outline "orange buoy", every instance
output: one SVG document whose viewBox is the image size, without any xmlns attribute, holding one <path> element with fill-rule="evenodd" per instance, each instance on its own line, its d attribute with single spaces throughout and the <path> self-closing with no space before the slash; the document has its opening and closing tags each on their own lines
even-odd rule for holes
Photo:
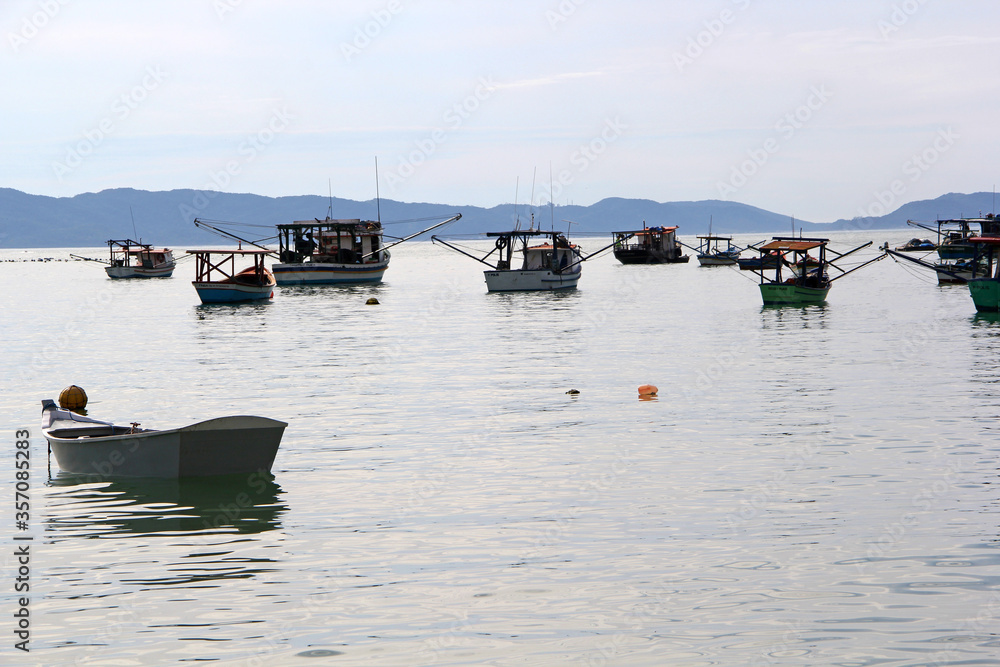
<svg viewBox="0 0 1000 667">
<path fill-rule="evenodd" d="M 75 385 L 70 385 L 61 391 L 58 398 L 58 403 L 61 408 L 73 411 L 82 409 L 86 407 L 88 400 L 86 393 L 83 388 Z"/>
<path fill-rule="evenodd" d="M 654 385 L 649 384 L 645 384 L 638 387 L 638 392 L 640 396 L 648 396 L 657 395 L 659 389 Z"/>
</svg>

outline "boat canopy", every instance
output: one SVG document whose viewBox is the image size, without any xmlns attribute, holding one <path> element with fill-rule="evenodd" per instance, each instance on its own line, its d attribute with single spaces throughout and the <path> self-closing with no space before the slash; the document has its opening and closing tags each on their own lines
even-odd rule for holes
<svg viewBox="0 0 1000 667">
<path fill-rule="evenodd" d="M 222 254 L 245 255 L 263 255 L 272 254 L 273 250 L 261 249 L 236 249 L 230 248 L 228 249 L 191 249 L 184 251 L 188 254 Z"/>
<path fill-rule="evenodd" d="M 757 248 L 762 251 L 790 251 L 803 252 L 823 246 L 826 241 L 802 241 L 780 240 L 774 240 L 764 245 Z"/>
<path fill-rule="evenodd" d="M 328 218 L 324 220 L 315 219 L 311 220 L 296 221 L 292 223 L 278 224 L 275 226 L 279 229 L 299 229 L 314 228 L 320 226 L 329 226 L 358 225 L 364 222 L 366 225 L 370 223 L 377 224 L 375 221 L 363 221 L 361 219 L 332 219 Z"/>
<path fill-rule="evenodd" d="M 970 237 L 965 240 L 970 243 L 978 243 L 994 245 L 1000 245 L 1000 237 Z"/>
<path fill-rule="evenodd" d="M 613 234 L 627 234 L 640 235 L 654 233 L 667 233 L 676 231 L 679 226 L 671 226 L 669 227 L 648 227 L 641 230 L 618 231 Z"/>
<path fill-rule="evenodd" d="M 552 250 L 553 246 L 548 243 L 544 243 L 536 246 L 529 246 L 523 250 L 529 251 L 534 250 L 543 251 Z M 558 246 L 559 249 L 572 248 L 578 247 L 574 244 L 570 243 L 569 245 L 562 245 Z"/>
</svg>

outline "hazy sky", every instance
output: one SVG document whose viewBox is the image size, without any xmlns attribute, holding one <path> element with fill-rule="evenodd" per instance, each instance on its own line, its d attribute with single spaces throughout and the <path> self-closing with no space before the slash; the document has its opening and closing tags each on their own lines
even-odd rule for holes
<svg viewBox="0 0 1000 667">
<path fill-rule="evenodd" d="M 380 195 L 398 200 L 490 206 L 515 200 L 546 202 L 550 183 L 556 204 L 589 204 L 611 195 L 662 201 L 728 199 L 813 221 L 829 221 L 953 192 L 990 191 L 1000 176 L 993 167 L 1000 150 L 1000 4 L 994 0 L 717 0 L 703 1 L 575 0 L 523 1 L 391 0 L 328 2 L 313 0 L 6 0 L 0 4 L 2 99 L 0 186 L 62 197 L 120 186 L 145 189 L 206 188 L 271 195 L 322 194 L 365 200 L 375 197 L 375 157 L 379 164 Z"/>
</svg>

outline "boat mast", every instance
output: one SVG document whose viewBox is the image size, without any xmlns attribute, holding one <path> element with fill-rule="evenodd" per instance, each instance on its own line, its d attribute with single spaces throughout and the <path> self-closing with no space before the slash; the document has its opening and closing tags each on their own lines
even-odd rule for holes
<svg viewBox="0 0 1000 667">
<path fill-rule="evenodd" d="M 377 220 L 381 226 L 380 215 L 380 203 L 379 190 L 378 173 L 377 156 L 375 156 L 375 164 L 376 186 L 376 196 L 377 216 Z"/>
<path fill-rule="evenodd" d="M 516 177 L 515 192 L 514 204 L 515 214 L 515 222 L 514 229 L 516 232 L 519 228 L 519 216 L 517 208 L 518 193 L 519 185 L 519 177 L 520 176 Z"/>
<path fill-rule="evenodd" d="M 549 194 L 550 204 L 550 226 L 553 231 L 555 230 L 554 223 L 554 199 L 553 188 L 552 169 L 551 160 L 549 165 L 550 177 L 550 190 Z M 569 232 L 567 230 L 567 235 Z"/>
<path fill-rule="evenodd" d="M 138 235 L 136 229 L 134 221 L 134 217 L 131 205 L 130 208 L 130 215 L 133 228 L 134 235 L 139 242 L 140 243 L 141 243 L 141 239 Z"/>
<path fill-rule="evenodd" d="M 328 182 L 329 202 L 327 216 L 326 215 L 327 220 L 332 219 L 332 209 L 333 205 L 332 196 L 332 179 L 328 178 Z"/>
<path fill-rule="evenodd" d="M 536 166 L 533 170 L 533 174 L 531 194 L 529 201 L 529 207 L 533 209 L 534 205 L 534 196 L 535 178 L 537 170 Z M 533 216 L 534 212 L 532 209 L 529 227 L 529 231 L 534 231 L 534 220 Z"/>
</svg>

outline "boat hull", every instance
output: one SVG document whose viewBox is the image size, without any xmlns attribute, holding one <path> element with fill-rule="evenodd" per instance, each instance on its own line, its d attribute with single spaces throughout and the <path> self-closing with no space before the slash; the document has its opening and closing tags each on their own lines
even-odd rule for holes
<svg viewBox="0 0 1000 667">
<path fill-rule="evenodd" d="M 971 244 L 963 243 L 946 244 L 938 245 L 937 252 L 940 259 L 945 260 L 972 259 L 975 255 L 975 249 Z"/>
<path fill-rule="evenodd" d="M 109 277 L 114 279 L 125 278 L 146 278 L 171 277 L 174 268 L 173 264 L 166 266 L 149 268 L 130 266 L 108 266 L 104 268 Z"/>
<path fill-rule="evenodd" d="M 786 283 L 761 283 L 760 289 L 764 305 L 799 305 L 816 304 L 825 302 L 829 291 L 829 286 L 820 288 L 802 286 Z"/>
<path fill-rule="evenodd" d="M 730 256 L 708 255 L 699 255 L 697 258 L 700 265 L 703 266 L 720 266 L 737 264 L 738 260 L 737 257 Z"/>
<path fill-rule="evenodd" d="M 740 270 L 749 271 L 776 270 L 778 263 L 777 258 L 767 258 L 763 260 L 759 258 L 742 258 L 738 259 L 738 265 Z"/>
<path fill-rule="evenodd" d="M 581 275 L 579 271 L 556 274 L 548 270 L 489 270 L 484 272 L 487 287 L 489 292 L 523 291 L 545 291 L 575 289 Z"/>
<path fill-rule="evenodd" d="M 388 267 L 388 261 L 366 264 L 303 263 L 299 264 L 273 264 L 271 270 L 278 285 L 315 285 L 379 283 L 383 280 L 383 276 Z"/>
<path fill-rule="evenodd" d="M 218 283 L 200 282 L 194 281 L 193 284 L 203 304 L 230 303 L 264 300 L 270 299 L 273 295 L 273 284 L 263 285 L 248 285 L 236 283 Z"/>
<path fill-rule="evenodd" d="M 967 262 L 960 265 L 944 263 L 934 265 L 934 267 L 939 284 L 964 284 L 973 279 L 973 269 Z M 982 267 L 977 272 L 980 277 L 984 276 L 984 271 Z"/>
<path fill-rule="evenodd" d="M 668 253 L 664 251 L 650 250 L 636 250 L 627 249 L 623 250 L 614 250 L 614 257 L 623 264 L 652 264 L 675 263 L 687 263 L 690 258 L 686 255 L 680 255 Z"/>
<path fill-rule="evenodd" d="M 114 477 L 149 477 L 164 478 L 197 477 L 270 471 L 285 428 L 285 422 L 254 416 L 232 416 L 213 419 L 177 429 L 105 436 L 81 437 L 59 437 L 58 432 L 44 431 L 60 469 L 68 473 Z"/>
<path fill-rule="evenodd" d="M 992 278 L 980 278 L 971 280 L 968 283 L 970 294 L 975 305 L 977 312 L 994 313 L 1000 312 L 1000 280 Z"/>
</svg>

